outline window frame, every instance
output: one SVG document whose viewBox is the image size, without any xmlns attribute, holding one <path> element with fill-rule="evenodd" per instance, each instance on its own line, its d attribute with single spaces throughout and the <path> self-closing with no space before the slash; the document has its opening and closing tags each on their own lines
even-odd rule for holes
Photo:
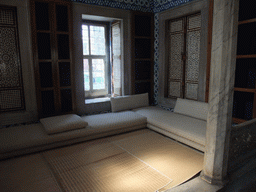
<svg viewBox="0 0 256 192">
<path fill-rule="evenodd" d="M 81 27 L 81 31 L 83 25 L 88 25 L 88 33 L 89 55 L 84 55 L 82 49 L 83 59 L 83 67 L 84 65 L 84 59 L 88 59 L 89 69 L 89 78 L 90 90 L 86 91 L 84 86 L 84 90 L 85 99 L 88 99 L 102 97 L 109 97 L 111 93 L 111 68 L 110 63 L 111 65 L 110 58 L 111 47 L 110 40 L 110 22 L 99 21 L 87 20 L 83 20 Z M 90 30 L 89 26 L 103 26 L 105 29 L 105 55 L 91 55 L 90 50 L 91 52 L 90 45 Z M 105 67 L 105 89 L 93 89 L 93 83 L 92 78 L 93 80 L 92 73 L 92 59 L 103 59 Z M 82 41 L 83 43 L 83 39 L 82 37 Z M 84 76 L 84 71 L 83 74 Z M 84 85 L 84 81 L 83 84 Z"/>
</svg>

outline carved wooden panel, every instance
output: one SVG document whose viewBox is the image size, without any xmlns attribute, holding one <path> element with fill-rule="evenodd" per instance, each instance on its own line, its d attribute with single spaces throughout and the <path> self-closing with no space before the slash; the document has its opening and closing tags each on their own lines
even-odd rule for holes
<svg viewBox="0 0 256 192">
<path fill-rule="evenodd" d="M 169 21 L 169 49 L 168 72 L 168 97 L 172 97 L 175 98 L 179 97 L 196 100 L 198 99 L 198 87 L 199 75 L 200 53 L 200 42 L 201 34 L 200 36 L 201 24 L 201 14 L 196 14 L 178 19 Z"/>
<path fill-rule="evenodd" d="M 184 24 L 183 19 L 179 19 L 181 20 L 177 20 L 170 23 L 170 31 L 171 33 L 176 32 L 182 32 L 184 28 Z"/>
<path fill-rule="evenodd" d="M 16 9 L 13 7 L 7 7 L 1 6 L 0 9 L 0 111 L 20 110 L 24 108 L 24 102 L 23 93 L 21 68 L 19 54 L 19 46 L 17 26 L 16 15 Z"/>
<path fill-rule="evenodd" d="M 0 23 L 3 24 L 10 25 L 14 25 L 15 23 L 14 17 L 14 13 L 13 10 L 9 9 L 5 9 L 1 8 L 0 13 Z"/>
<path fill-rule="evenodd" d="M 186 60 L 185 67 L 186 71 L 185 80 L 185 98 L 190 99 L 197 100 L 198 98 L 198 90 L 199 74 L 200 54 L 200 44 L 201 32 L 200 34 L 201 26 L 201 16 L 200 14 L 198 15 L 193 15 L 188 17 L 187 22 L 187 26 L 186 47 Z"/>
<path fill-rule="evenodd" d="M 21 90 L 13 89 L 15 90 L 0 90 L 0 104 L 1 110 L 11 110 L 18 109 L 22 108 L 23 105 L 22 100 L 22 95 Z"/>
<path fill-rule="evenodd" d="M 197 100 L 198 96 L 198 83 L 195 84 L 191 83 L 186 83 L 186 92 L 185 90 L 186 99 L 190 99 Z"/>
<path fill-rule="evenodd" d="M 175 97 L 183 97 L 182 90 L 182 84 L 183 83 L 179 82 L 170 81 L 169 84 L 169 89 L 168 91 L 170 96 Z"/>
<path fill-rule="evenodd" d="M 200 31 L 192 31 L 187 33 L 187 51 L 186 70 L 186 81 L 197 81 L 198 83 L 199 71 L 200 51 Z"/>
<path fill-rule="evenodd" d="M 199 14 L 197 15 L 189 16 L 188 19 L 188 29 L 199 28 L 201 27 L 201 15 Z"/>
<path fill-rule="evenodd" d="M 169 69 L 170 79 L 177 79 L 181 80 L 183 76 L 183 64 L 181 52 L 183 52 L 184 46 L 184 34 L 182 33 L 178 33 L 180 34 L 171 34 L 170 47 L 170 52 L 169 65 Z"/>
<path fill-rule="evenodd" d="M 184 63 L 182 59 L 182 54 L 184 51 L 184 18 L 170 22 L 169 23 L 169 52 L 168 73 L 168 97 L 182 97 L 182 89 L 183 71 Z"/>
</svg>

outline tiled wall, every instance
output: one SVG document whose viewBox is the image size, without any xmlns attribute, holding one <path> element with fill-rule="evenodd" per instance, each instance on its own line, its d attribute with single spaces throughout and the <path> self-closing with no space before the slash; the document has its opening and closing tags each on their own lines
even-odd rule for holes
<svg viewBox="0 0 256 192">
<path fill-rule="evenodd" d="M 71 1 L 95 5 L 105 6 L 115 8 L 117 8 L 129 10 L 141 11 L 148 12 L 152 12 L 157 13 L 174 7 L 179 6 L 183 4 L 194 0 L 73 0 Z"/>
</svg>

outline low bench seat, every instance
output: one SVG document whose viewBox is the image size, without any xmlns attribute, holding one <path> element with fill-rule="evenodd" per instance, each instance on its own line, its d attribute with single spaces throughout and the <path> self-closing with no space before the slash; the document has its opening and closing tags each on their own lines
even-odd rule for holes
<svg viewBox="0 0 256 192">
<path fill-rule="evenodd" d="M 134 112 L 130 111 L 123 111 L 125 112 L 101 114 L 80 117 L 88 123 L 88 127 L 77 129 L 54 134 L 47 134 L 42 123 L 38 123 L 34 124 L 12 127 L 0 129 L 0 159 L 3 159 L 24 154 L 35 152 L 62 146 L 69 145 L 75 143 L 84 141 L 103 137 L 125 132 L 134 130 L 146 127 L 147 121 L 146 117 L 144 117 Z"/>
<path fill-rule="evenodd" d="M 112 113 L 107 113 L 80 117 L 74 114 L 70 114 L 40 119 L 40 123 L 19 126 L 0 129 L 0 159 L 3 159 L 25 154 L 63 146 L 85 141 L 135 130 L 143 128 L 148 128 L 154 130 L 167 136 L 197 149 L 201 151 L 205 151 L 205 139 L 207 122 L 208 104 L 203 102 L 182 99 L 178 98 L 173 112 L 168 111 L 156 106 L 149 106 L 148 97 L 148 93 L 136 95 L 124 96 L 111 98 L 111 105 Z"/>
<path fill-rule="evenodd" d="M 193 147 L 203 152 L 205 148 L 205 144 L 206 126 L 207 122 L 204 120 L 173 112 L 168 111 L 156 106 L 150 106 L 146 107 L 135 109 L 133 111 L 147 117 L 147 127 L 151 129 L 161 133 L 174 139 L 181 142 Z"/>
</svg>

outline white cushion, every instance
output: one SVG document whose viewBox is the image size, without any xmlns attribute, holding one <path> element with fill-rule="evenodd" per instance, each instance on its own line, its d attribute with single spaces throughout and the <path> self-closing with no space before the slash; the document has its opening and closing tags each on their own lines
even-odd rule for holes
<svg viewBox="0 0 256 192">
<path fill-rule="evenodd" d="M 130 111 L 123 111 L 125 112 L 111 113 L 99 114 L 95 115 L 85 116 L 81 118 L 83 119 L 89 123 L 89 128 L 93 128 L 93 130 L 97 130 L 102 129 L 106 132 L 107 131 L 109 131 L 117 129 L 122 129 L 135 126 L 142 125 L 142 127 L 146 127 L 147 123 L 147 118 L 137 113 Z"/>
<path fill-rule="evenodd" d="M 112 112 L 114 112 L 128 110 L 143 107 L 145 107 L 149 105 L 148 97 L 148 93 L 143 93 L 145 94 L 129 95 L 130 96 L 112 97 L 111 100 L 111 106 Z"/>
<path fill-rule="evenodd" d="M 45 129 L 48 134 L 53 134 L 68 131 L 76 129 L 84 128 L 89 124 L 77 115 L 73 114 L 67 114 L 69 115 L 64 115 L 51 117 L 40 119 L 40 121 L 43 125 Z"/>
<path fill-rule="evenodd" d="M 200 144 L 204 146 L 205 145 L 206 133 L 206 126 L 207 122 L 203 120 L 198 119 L 186 116 L 176 113 L 165 110 L 159 107 L 151 106 L 147 107 L 133 110 L 135 112 L 146 117 L 147 117 L 147 119 L 148 125 L 152 125 L 170 132 L 184 138 L 189 140 Z"/>
<path fill-rule="evenodd" d="M 174 112 L 177 113 L 193 117 L 207 121 L 208 107 L 208 103 L 197 101 L 184 99 L 178 98 L 176 102 L 175 109 L 174 107 Z"/>
</svg>

